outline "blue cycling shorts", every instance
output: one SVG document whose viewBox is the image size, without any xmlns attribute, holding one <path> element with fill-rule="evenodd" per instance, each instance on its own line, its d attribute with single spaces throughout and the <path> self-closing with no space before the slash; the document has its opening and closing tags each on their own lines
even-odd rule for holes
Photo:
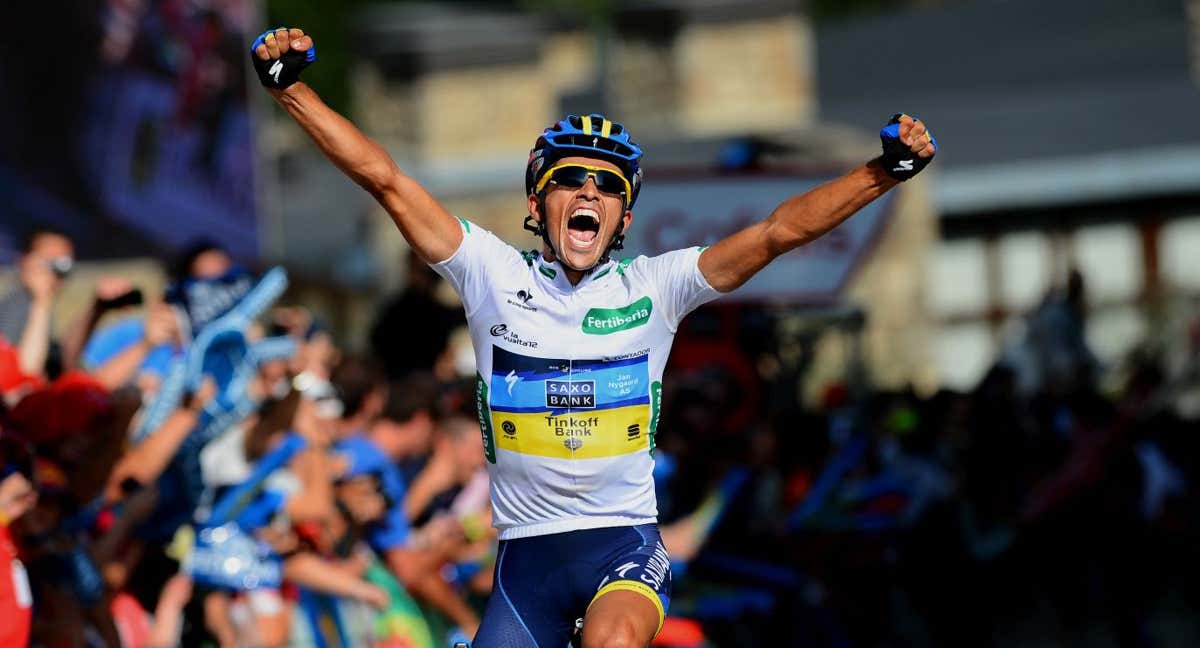
<svg viewBox="0 0 1200 648">
<path fill-rule="evenodd" d="M 645 596 L 658 609 L 660 629 L 669 604 L 671 588 L 669 560 L 655 523 L 635 526 L 583 530 L 503 541 L 499 543 L 493 590 L 472 648 L 565 647 L 570 643 L 577 619 L 584 617 L 589 606 L 600 596 L 614 590 L 631 591 Z"/>
</svg>

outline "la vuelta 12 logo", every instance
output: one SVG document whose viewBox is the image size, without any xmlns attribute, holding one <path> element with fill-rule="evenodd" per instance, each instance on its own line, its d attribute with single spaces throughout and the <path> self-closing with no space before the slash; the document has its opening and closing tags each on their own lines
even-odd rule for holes
<svg viewBox="0 0 1200 648">
<path fill-rule="evenodd" d="M 528 348 L 537 348 L 539 342 L 522 338 L 514 331 L 510 330 L 507 325 L 503 323 L 499 323 L 490 327 L 490 334 L 494 337 L 498 337 L 509 343 Z"/>
</svg>

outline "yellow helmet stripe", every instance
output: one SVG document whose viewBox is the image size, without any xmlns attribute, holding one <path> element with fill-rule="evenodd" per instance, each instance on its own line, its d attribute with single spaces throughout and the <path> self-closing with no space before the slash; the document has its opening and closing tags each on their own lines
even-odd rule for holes
<svg viewBox="0 0 1200 648">
<path fill-rule="evenodd" d="M 581 119 L 582 123 L 583 131 L 585 135 L 592 135 L 592 129 L 591 118 L 589 114 L 588 116 L 582 116 Z"/>
<path fill-rule="evenodd" d="M 607 119 L 603 119 L 601 133 L 601 137 L 608 138 L 610 135 L 612 127 L 612 122 Z"/>
</svg>

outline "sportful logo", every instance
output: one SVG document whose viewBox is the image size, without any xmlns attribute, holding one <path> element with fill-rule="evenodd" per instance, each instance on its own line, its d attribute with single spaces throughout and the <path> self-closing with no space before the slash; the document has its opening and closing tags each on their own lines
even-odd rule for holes
<svg viewBox="0 0 1200 648">
<path fill-rule="evenodd" d="M 582 324 L 582 330 L 585 334 L 600 335 L 605 335 L 638 327 L 647 324 L 652 310 L 652 302 L 648 295 L 622 308 L 593 308 L 586 312 Z"/>
<path fill-rule="evenodd" d="M 528 311 L 537 312 L 538 308 L 529 303 L 532 299 L 532 293 L 528 290 L 520 290 L 515 293 L 516 300 L 509 298 L 504 299 L 508 304 Z"/>
</svg>

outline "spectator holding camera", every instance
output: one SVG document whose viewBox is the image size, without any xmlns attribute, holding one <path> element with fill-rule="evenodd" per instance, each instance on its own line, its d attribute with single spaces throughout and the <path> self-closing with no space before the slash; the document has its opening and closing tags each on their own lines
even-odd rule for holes
<svg viewBox="0 0 1200 648">
<path fill-rule="evenodd" d="M 16 348 L 20 372 L 28 376 L 39 377 L 44 375 L 51 342 L 51 318 L 54 301 L 74 263 L 74 244 L 65 234 L 48 228 L 38 228 L 28 233 L 23 240 L 17 265 L 19 285 L 7 295 L 0 299 L 0 335 Z"/>
</svg>

